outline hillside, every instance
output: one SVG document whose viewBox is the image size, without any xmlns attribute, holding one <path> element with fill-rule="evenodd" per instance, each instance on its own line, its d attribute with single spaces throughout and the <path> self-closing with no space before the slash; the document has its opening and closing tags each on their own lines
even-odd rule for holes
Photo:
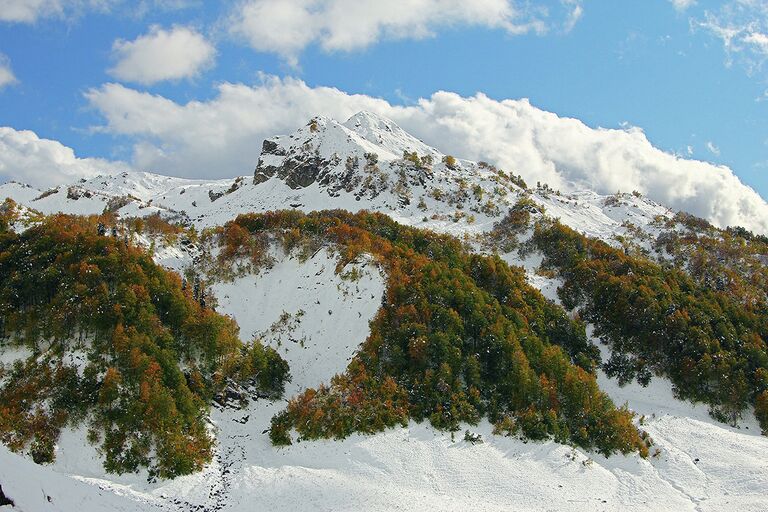
<svg viewBox="0 0 768 512">
<path fill-rule="evenodd" d="M 765 238 L 738 228 L 718 229 L 704 220 L 671 211 L 635 193 L 600 196 L 588 191 L 566 195 L 482 163 L 457 160 L 423 144 L 388 120 L 363 112 L 344 123 L 316 117 L 295 133 L 266 140 L 253 176 L 210 182 L 131 173 L 100 177 L 44 192 L 14 182 L 0 186 L 0 196 L 12 198 L 0 208 L 0 309 L 7 339 L 0 348 L 2 399 L 24 406 L 2 410 L 4 443 L 50 465 L 28 466 L 6 451 L 0 455 L 42 482 L 46 474 L 65 474 L 48 485 L 55 508 L 71 493 L 125 508 L 176 510 L 329 509 L 529 510 L 552 506 L 565 510 L 762 510 L 765 506 L 765 436 L 768 408 Z M 160 446 L 172 431 L 118 412 L 143 401 L 144 382 L 164 387 L 151 395 L 175 397 L 179 420 L 170 422 L 199 443 L 187 466 L 165 463 L 183 457 L 141 444 L 135 459 L 115 458 L 120 449 L 100 439 L 99 432 L 146 432 Z M 125 330 L 131 343 L 159 362 L 165 378 L 150 382 L 147 369 L 119 359 Z M 2 469 L 0 485 L 19 504 L 37 500 L 17 477 Z M 205 291 L 204 307 L 192 294 L 197 281 Z M 108 225 L 107 236 L 98 236 L 98 222 Z M 51 375 L 69 387 L 47 385 Z M 178 402 L 189 394 L 194 407 Z"/>
<path fill-rule="evenodd" d="M 281 395 L 288 367 L 274 351 L 256 342 L 244 346 L 237 337 L 237 324 L 205 307 L 176 276 L 157 266 L 143 249 L 132 247 L 128 240 L 99 235 L 93 218 L 54 216 L 20 234 L 0 230 L 0 336 L 5 348 L 22 355 L 0 370 L 0 438 L 10 449 L 29 454 L 36 463 L 51 463 L 55 458 L 55 448 L 62 428 L 87 425 L 89 442 L 100 446 L 106 471 L 120 473 L 148 468 L 151 475 L 168 478 L 197 471 L 211 459 L 212 441 L 203 420 L 211 401 L 233 383 L 248 389 L 255 395 Z"/>
</svg>

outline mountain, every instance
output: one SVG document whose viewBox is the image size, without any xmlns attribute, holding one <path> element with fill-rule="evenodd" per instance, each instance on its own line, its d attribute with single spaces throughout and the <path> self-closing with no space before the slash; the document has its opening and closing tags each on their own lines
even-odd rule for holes
<svg viewBox="0 0 768 512">
<path fill-rule="evenodd" d="M 163 324 L 177 341 L 185 331 L 171 322 L 158 297 L 170 293 L 193 312 L 178 325 L 190 325 L 199 309 L 190 289 L 198 279 L 205 290 L 210 323 L 224 313 L 237 321 L 242 345 L 268 347 L 287 364 L 291 375 L 281 399 L 223 374 L 242 363 L 211 361 L 203 388 L 195 388 L 189 367 L 201 359 L 176 347 L 173 359 L 159 358 L 169 376 L 181 371 L 193 393 L 214 398 L 197 408 L 216 440 L 202 469 L 169 480 L 157 473 L 156 453 L 147 452 L 148 463 L 121 475 L 104 470 L 110 447 L 92 441 L 105 421 L 65 421 L 52 447 L 53 462 L 38 467 L 1 448 L 0 486 L 20 510 L 69 509 L 74 495 L 90 509 L 157 510 L 389 510 L 393 509 L 484 510 L 688 510 L 765 509 L 767 439 L 762 435 L 766 327 L 764 317 L 768 240 L 740 229 L 718 230 L 701 219 L 674 212 L 635 193 L 602 196 L 589 191 L 565 194 L 480 162 L 459 160 L 429 147 L 388 120 L 363 111 L 343 123 L 316 117 L 291 135 L 266 139 L 253 175 L 218 181 L 190 180 L 143 173 L 108 175 L 42 191 L 14 182 L 0 186 L 6 249 L 0 250 L 0 272 L 8 273 L 0 306 L 5 327 L 23 321 L 36 347 L 6 337 L 0 347 L 0 388 L 7 394 L 35 388 L 43 361 L 71 380 L 107 390 L 105 363 L 115 341 L 113 324 L 88 315 L 89 308 L 109 314 L 111 301 L 159 312 L 149 325 L 123 311 L 122 329 L 156 329 Z M 132 423 L 97 399 L 88 414 L 156 436 L 152 421 Z M 93 317 L 92 331 L 74 343 L 62 329 L 82 322 Z M 37 407 L 56 418 L 54 402 L 30 398 L 28 419 Z M 117 226 L 117 237 L 98 237 L 96 222 Z M 187 287 L 164 274 L 161 266 L 186 276 Z M 142 399 L 118 386 L 120 400 Z M 87 299 L 72 290 L 106 290 Z M 113 363 L 127 383 L 132 369 Z M 119 266 L 101 253 L 124 257 Z M 46 282 L 52 299 L 33 283 Z M 158 267 L 140 259 L 145 251 Z M 24 455 L 40 452 L 21 446 Z"/>
<path fill-rule="evenodd" d="M 520 177 L 500 170 L 489 164 L 450 158 L 408 134 L 391 121 L 362 111 L 342 124 L 330 119 L 315 118 L 292 134 L 266 139 L 253 177 L 211 181 L 180 179 L 144 173 L 126 173 L 102 176 L 41 192 L 15 182 L 0 186 L 0 195 L 46 214 L 57 212 L 99 215 L 106 207 L 123 216 L 145 216 L 157 213 L 172 219 L 193 224 L 199 228 L 221 225 L 243 212 L 296 209 L 307 212 L 333 208 L 357 211 L 362 209 L 386 213 L 402 223 L 457 234 L 489 231 L 508 207 L 525 194 L 571 227 L 592 236 L 608 239 L 628 232 L 627 222 L 645 229 L 658 215 L 671 219 L 672 211 L 645 198 L 627 195 L 615 202 L 589 191 L 562 195 L 544 185 L 529 189 Z"/>
</svg>

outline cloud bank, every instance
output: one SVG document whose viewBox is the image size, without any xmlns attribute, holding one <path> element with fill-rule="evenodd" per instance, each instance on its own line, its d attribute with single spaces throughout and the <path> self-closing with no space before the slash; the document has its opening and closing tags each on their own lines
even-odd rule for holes
<svg viewBox="0 0 768 512">
<path fill-rule="evenodd" d="M 535 2 L 519 2 L 512 0 L 478 0 L 470 2 L 459 0 L 250 0 L 238 3 L 229 16 L 226 23 L 231 34 L 245 41 L 255 50 L 279 54 L 295 65 L 302 50 L 312 44 L 318 44 L 326 51 L 349 51 L 363 49 L 381 40 L 420 39 L 432 36 L 440 29 L 462 26 L 478 26 L 503 30 L 511 34 L 544 33 L 552 22 L 552 11 Z M 575 25 L 582 13 L 581 0 L 561 0 L 560 18 L 557 22 L 567 31 Z"/>
<path fill-rule="evenodd" d="M 34 132 L 26 130 L 19 131 L 9 127 L 0 127 L 0 182 L 4 176 L 43 189 L 56 185 L 70 183 L 78 179 L 125 170 L 129 168 L 127 164 L 92 158 L 78 158 L 72 149 L 57 141 L 39 138 Z"/>
<path fill-rule="evenodd" d="M 158 26 L 153 26 L 148 33 L 132 41 L 116 40 L 113 46 L 113 56 L 118 62 L 109 72 L 113 77 L 123 80 L 148 85 L 167 80 L 174 80 L 193 77 L 212 65 L 216 51 L 212 44 L 202 35 L 192 28 L 176 26 L 167 31 Z"/>
<path fill-rule="evenodd" d="M 299 79 L 268 77 L 255 86 L 227 83 L 219 84 L 217 95 L 209 101 L 180 104 L 163 97 L 135 90 L 119 84 L 108 84 L 86 92 L 87 101 L 107 120 L 101 130 L 134 139 L 133 164 L 139 168 L 192 177 L 222 177 L 250 173 L 258 158 L 262 138 L 293 131 L 315 114 L 342 120 L 363 109 L 391 118 L 408 131 L 446 153 L 467 159 L 485 160 L 522 175 L 529 182 L 543 181 L 564 191 L 587 188 L 603 193 L 637 190 L 666 205 L 709 219 L 718 226 L 741 225 L 762 233 L 768 232 L 768 204 L 752 189 L 743 184 L 729 168 L 680 157 L 655 148 L 640 128 L 615 129 L 593 128 L 576 119 L 564 118 L 537 108 L 524 99 L 497 101 L 482 94 L 468 97 L 441 91 L 420 100 L 413 106 L 395 106 L 384 100 L 327 87 L 311 87 Z"/>
</svg>

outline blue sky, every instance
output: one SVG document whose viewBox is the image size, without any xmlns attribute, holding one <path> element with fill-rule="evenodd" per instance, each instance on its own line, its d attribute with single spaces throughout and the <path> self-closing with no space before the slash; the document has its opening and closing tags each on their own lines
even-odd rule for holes
<svg viewBox="0 0 768 512">
<path fill-rule="evenodd" d="M 117 83 L 140 99 L 145 92 L 184 108 L 194 101 L 211 108 L 221 95 L 220 84 L 229 83 L 256 87 L 270 79 L 299 79 L 309 88 L 334 87 L 346 94 L 385 99 L 392 107 L 412 105 L 442 89 L 469 98 L 480 92 L 495 100 L 529 98 L 534 107 L 578 120 L 593 128 L 641 127 L 650 143 L 663 151 L 730 167 L 741 180 L 768 198 L 768 100 L 768 76 L 761 63 L 768 54 L 768 39 L 760 39 L 768 30 L 768 8 L 757 0 L 710 1 L 702 0 L 595 1 L 563 0 L 517 2 L 510 0 L 481 0 L 473 12 L 444 14 L 462 3 L 449 0 L 420 0 L 422 21 L 363 8 L 351 13 L 342 0 L 255 0 L 244 2 L 207 2 L 158 0 L 141 2 L 143 13 L 133 12 L 136 4 L 114 0 L 0 0 L 0 62 L 14 77 L 0 88 L 0 126 L 33 131 L 41 139 L 51 139 L 73 149 L 79 158 L 94 157 L 169 174 L 184 174 L 183 168 L 142 154 L 141 144 L 183 152 L 174 139 L 149 126 L 120 126 L 116 116 L 132 116 L 138 106 L 121 104 L 118 114 L 115 98 L 95 100 L 89 92 L 102 91 L 104 84 Z M 212 54 L 169 79 L 113 71 L 138 38 L 186 29 Z M 294 10 L 279 18 L 280 10 L 291 4 L 316 16 L 293 31 L 279 20 L 295 20 Z M 245 162 L 223 164 L 212 176 L 248 174 Z M 268 136 L 270 127 L 283 132 L 290 124 L 278 119 L 263 122 L 253 136 Z M 313 30 L 320 17 L 333 17 L 336 3 L 347 18 Z M 0 172 L 6 179 L 22 176 L 7 159 Z M 247 24 L 249 3 L 264 10 Z M 353 38 L 346 27 L 371 26 Z M 506 13 L 504 23 L 493 21 L 498 12 Z"/>
</svg>

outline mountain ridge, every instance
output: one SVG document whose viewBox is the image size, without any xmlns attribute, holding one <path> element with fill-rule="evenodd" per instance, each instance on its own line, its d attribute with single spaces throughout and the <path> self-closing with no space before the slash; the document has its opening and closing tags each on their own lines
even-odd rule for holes
<svg viewBox="0 0 768 512">
<path fill-rule="evenodd" d="M 520 178 L 504 172 L 489 164 L 451 158 L 450 167 L 442 161 L 448 156 L 412 137 L 394 123 L 374 114 L 361 112 L 343 123 L 323 118 L 315 118 L 292 134 L 267 139 L 253 175 L 226 180 L 191 180 L 146 173 L 127 172 L 79 181 L 34 194 L 33 189 L 11 183 L 0 185 L 0 195 L 11 197 L 19 203 L 45 213 L 100 214 L 108 205 L 125 216 L 143 216 L 155 214 L 194 224 L 199 228 L 222 224 L 244 211 L 264 211 L 295 208 L 306 212 L 331 208 L 386 212 L 405 224 L 428 227 L 453 234 L 487 232 L 502 216 L 502 210 L 511 206 L 523 195 L 528 195 L 573 228 L 609 240 L 617 233 L 627 232 L 622 225 L 626 220 L 644 229 L 658 214 L 671 219 L 671 211 L 644 197 L 627 195 L 623 200 L 625 208 L 609 208 L 605 203 L 611 198 L 588 191 L 561 194 L 544 185 L 529 188 Z"/>
</svg>

